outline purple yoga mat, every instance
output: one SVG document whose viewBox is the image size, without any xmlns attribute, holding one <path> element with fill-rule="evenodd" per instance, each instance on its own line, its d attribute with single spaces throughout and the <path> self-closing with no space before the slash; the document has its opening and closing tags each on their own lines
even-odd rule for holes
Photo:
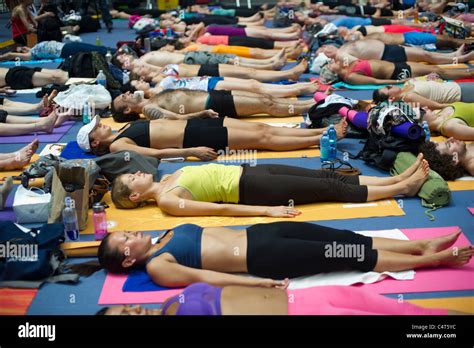
<svg viewBox="0 0 474 348">
<path fill-rule="evenodd" d="M 413 124 L 409 122 L 404 123 L 397 126 L 393 126 L 391 129 L 393 134 L 414 140 L 418 139 L 421 135 L 422 129 L 419 125 Z"/>
<path fill-rule="evenodd" d="M 0 136 L 0 144 L 19 143 L 28 143 L 32 141 L 37 137 L 41 143 L 51 143 L 58 142 L 67 131 L 74 125 L 74 121 L 67 121 L 59 127 L 55 128 L 51 134 L 47 134 L 43 132 L 39 132 L 35 134 L 33 133 L 28 135 L 16 136 Z"/>
<path fill-rule="evenodd" d="M 419 125 L 413 124 L 409 122 L 405 122 L 405 123 L 392 127 L 393 134 L 406 138 L 414 140 L 420 138 L 422 133 L 422 129 Z M 354 116 L 351 121 L 356 127 L 360 128 L 367 129 L 367 123 L 368 113 L 364 112 L 357 112 Z"/>
<path fill-rule="evenodd" d="M 16 220 L 16 216 L 14 212 L 12 207 L 15 193 L 18 185 L 14 185 L 14 186 L 7 199 L 4 208 L 4 210 L 0 211 L 0 221 L 11 221 L 15 222 Z"/>
</svg>

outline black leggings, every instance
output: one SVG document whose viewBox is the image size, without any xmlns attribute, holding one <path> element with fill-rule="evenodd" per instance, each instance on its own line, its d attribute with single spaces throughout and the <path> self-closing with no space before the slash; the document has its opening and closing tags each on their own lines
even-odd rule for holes
<svg viewBox="0 0 474 348">
<path fill-rule="evenodd" d="M 368 193 L 367 186 L 363 186 L 359 184 L 358 176 L 350 176 L 340 175 L 329 171 L 309 169 L 291 166 L 271 164 L 267 165 L 260 165 L 253 167 L 246 164 L 243 167 L 243 172 L 240 179 L 239 186 L 240 203 L 250 205 L 265 205 L 269 206 L 286 205 L 292 203 L 296 205 L 327 201 L 356 202 L 366 202 Z"/>
<path fill-rule="evenodd" d="M 273 49 L 275 45 L 274 41 L 260 38 L 247 37 L 229 36 L 228 43 L 229 46 L 243 46 L 252 48 Z"/>
<path fill-rule="evenodd" d="M 248 273 L 256 276 L 276 279 L 291 278 L 329 272 L 345 270 L 356 270 L 368 272 L 373 270 L 377 262 L 378 255 L 377 250 L 372 250 L 372 238 L 357 234 L 351 231 L 335 229 L 310 223 L 290 222 L 278 222 L 267 224 L 259 224 L 251 226 L 247 229 L 247 263 Z"/>
</svg>

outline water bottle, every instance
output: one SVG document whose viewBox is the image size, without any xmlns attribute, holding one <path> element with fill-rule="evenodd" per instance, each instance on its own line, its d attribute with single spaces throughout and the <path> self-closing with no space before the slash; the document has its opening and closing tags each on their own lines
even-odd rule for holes
<svg viewBox="0 0 474 348">
<path fill-rule="evenodd" d="M 150 38 L 145 38 L 144 41 L 144 47 L 146 53 L 147 51 L 147 53 L 151 51 L 151 45 Z"/>
<path fill-rule="evenodd" d="M 103 70 L 100 70 L 98 76 L 97 74 L 96 80 L 97 84 L 101 85 L 105 88 L 106 88 L 107 82 L 105 74 L 104 75 Z"/>
<path fill-rule="evenodd" d="M 166 37 L 171 38 L 169 37 L 173 37 L 173 31 L 171 27 L 167 27 L 166 30 Z"/>
<path fill-rule="evenodd" d="M 328 130 L 329 146 L 329 150 L 328 154 L 329 160 L 335 159 L 337 155 L 337 133 L 334 127 L 335 126 L 331 124 Z"/>
<path fill-rule="evenodd" d="M 151 1 L 152 0 L 147 0 L 146 3 L 146 9 L 149 10 L 153 9 L 153 5 Z"/>
<path fill-rule="evenodd" d="M 430 131 L 429 126 L 427 122 L 428 121 L 423 121 L 422 127 L 424 131 L 425 135 L 425 142 L 429 142 L 430 140 Z"/>
<path fill-rule="evenodd" d="M 71 241 L 75 241 L 79 239 L 79 229 L 78 225 L 77 214 L 74 203 L 74 200 L 69 197 L 65 197 L 65 207 L 62 212 L 62 218 L 63 220 L 65 237 Z"/>
<path fill-rule="evenodd" d="M 105 56 L 106 59 L 108 64 L 111 64 L 112 59 L 112 55 L 110 50 L 108 50 L 106 55 Z"/>
<path fill-rule="evenodd" d="M 97 36 L 96 39 L 96 46 L 102 46 L 101 40 L 99 36 Z"/>
<path fill-rule="evenodd" d="M 304 118 L 304 122 L 307 129 L 308 128 L 312 125 L 312 121 L 310 117 L 309 118 L 309 113 L 307 113 Z"/>
<path fill-rule="evenodd" d="M 99 202 L 100 203 L 94 203 L 93 208 L 93 212 L 92 217 L 93 221 L 94 229 L 95 240 L 102 240 L 107 234 L 107 224 L 105 208 L 103 204 Z"/>
<path fill-rule="evenodd" d="M 88 102 L 86 101 L 84 104 L 83 108 L 82 119 L 84 125 L 89 124 L 91 120 L 90 113 L 90 107 Z"/>
<path fill-rule="evenodd" d="M 329 137 L 327 131 L 325 131 L 324 130 L 323 135 L 320 140 L 320 156 L 321 162 L 327 161 L 329 158 Z"/>
</svg>

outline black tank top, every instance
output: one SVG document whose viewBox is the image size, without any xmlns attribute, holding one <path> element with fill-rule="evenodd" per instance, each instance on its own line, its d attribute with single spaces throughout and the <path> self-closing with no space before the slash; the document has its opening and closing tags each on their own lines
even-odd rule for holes
<svg viewBox="0 0 474 348">
<path fill-rule="evenodd" d="M 135 142 L 138 146 L 143 147 L 150 148 L 150 120 L 141 120 L 139 121 L 131 122 L 120 129 L 119 132 L 126 127 L 126 129 L 118 135 L 113 141 L 114 142 L 121 138 L 128 138 Z"/>
</svg>

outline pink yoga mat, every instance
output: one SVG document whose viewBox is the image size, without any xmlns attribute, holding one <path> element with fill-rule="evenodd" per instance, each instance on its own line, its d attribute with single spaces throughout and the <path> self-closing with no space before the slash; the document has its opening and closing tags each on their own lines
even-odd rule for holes
<svg viewBox="0 0 474 348">
<path fill-rule="evenodd" d="M 472 213 L 470 214 L 474 215 L 474 208 L 468 208 L 468 210 Z"/>
<path fill-rule="evenodd" d="M 157 291 L 135 292 L 123 292 L 122 288 L 127 278 L 127 275 L 117 275 L 107 274 L 99 299 L 98 304 L 102 305 L 123 304 L 161 303 L 170 297 L 171 297 L 180 293 L 183 289 L 177 289 Z"/>
<path fill-rule="evenodd" d="M 0 144 L 19 143 L 28 143 L 32 141 L 37 137 L 41 143 L 51 143 L 58 142 L 67 131 L 74 125 L 74 121 L 67 121 L 59 127 L 55 128 L 53 132 L 49 134 L 42 132 L 38 132 L 35 136 L 35 134 L 24 135 L 20 136 L 0 136 Z"/>
<path fill-rule="evenodd" d="M 416 275 L 414 280 L 407 280 L 401 281 L 388 278 L 378 283 L 361 285 L 366 289 L 382 294 L 441 291 L 460 290 L 474 290 L 474 259 L 469 264 L 461 268 L 444 268 L 417 270 Z M 122 289 L 127 277 L 126 275 L 114 275 L 108 274 L 104 283 L 98 304 L 102 305 L 123 304 L 154 303 L 161 303 L 165 300 L 180 293 L 182 289 L 176 289 L 159 291 L 137 292 L 123 292 Z M 455 232 L 459 227 L 454 227 L 405 229 L 400 230 L 411 240 L 422 239 L 441 236 Z M 466 237 L 462 234 L 454 246 L 465 246 L 471 244 Z"/>
<path fill-rule="evenodd" d="M 471 259 L 470 263 L 460 268 L 439 268 L 416 270 L 415 280 L 409 280 L 399 281 L 389 278 L 377 283 L 360 285 L 368 290 L 374 291 L 380 294 L 392 294 L 416 292 L 448 291 L 457 290 L 474 290 L 474 259 Z M 430 228 L 404 229 L 400 229 L 410 240 L 423 239 L 442 236 L 455 232 L 459 227 L 453 226 L 452 227 Z M 467 246 L 471 244 L 464 234 L 461 234 L 454 246 Z"/>
</svg>

